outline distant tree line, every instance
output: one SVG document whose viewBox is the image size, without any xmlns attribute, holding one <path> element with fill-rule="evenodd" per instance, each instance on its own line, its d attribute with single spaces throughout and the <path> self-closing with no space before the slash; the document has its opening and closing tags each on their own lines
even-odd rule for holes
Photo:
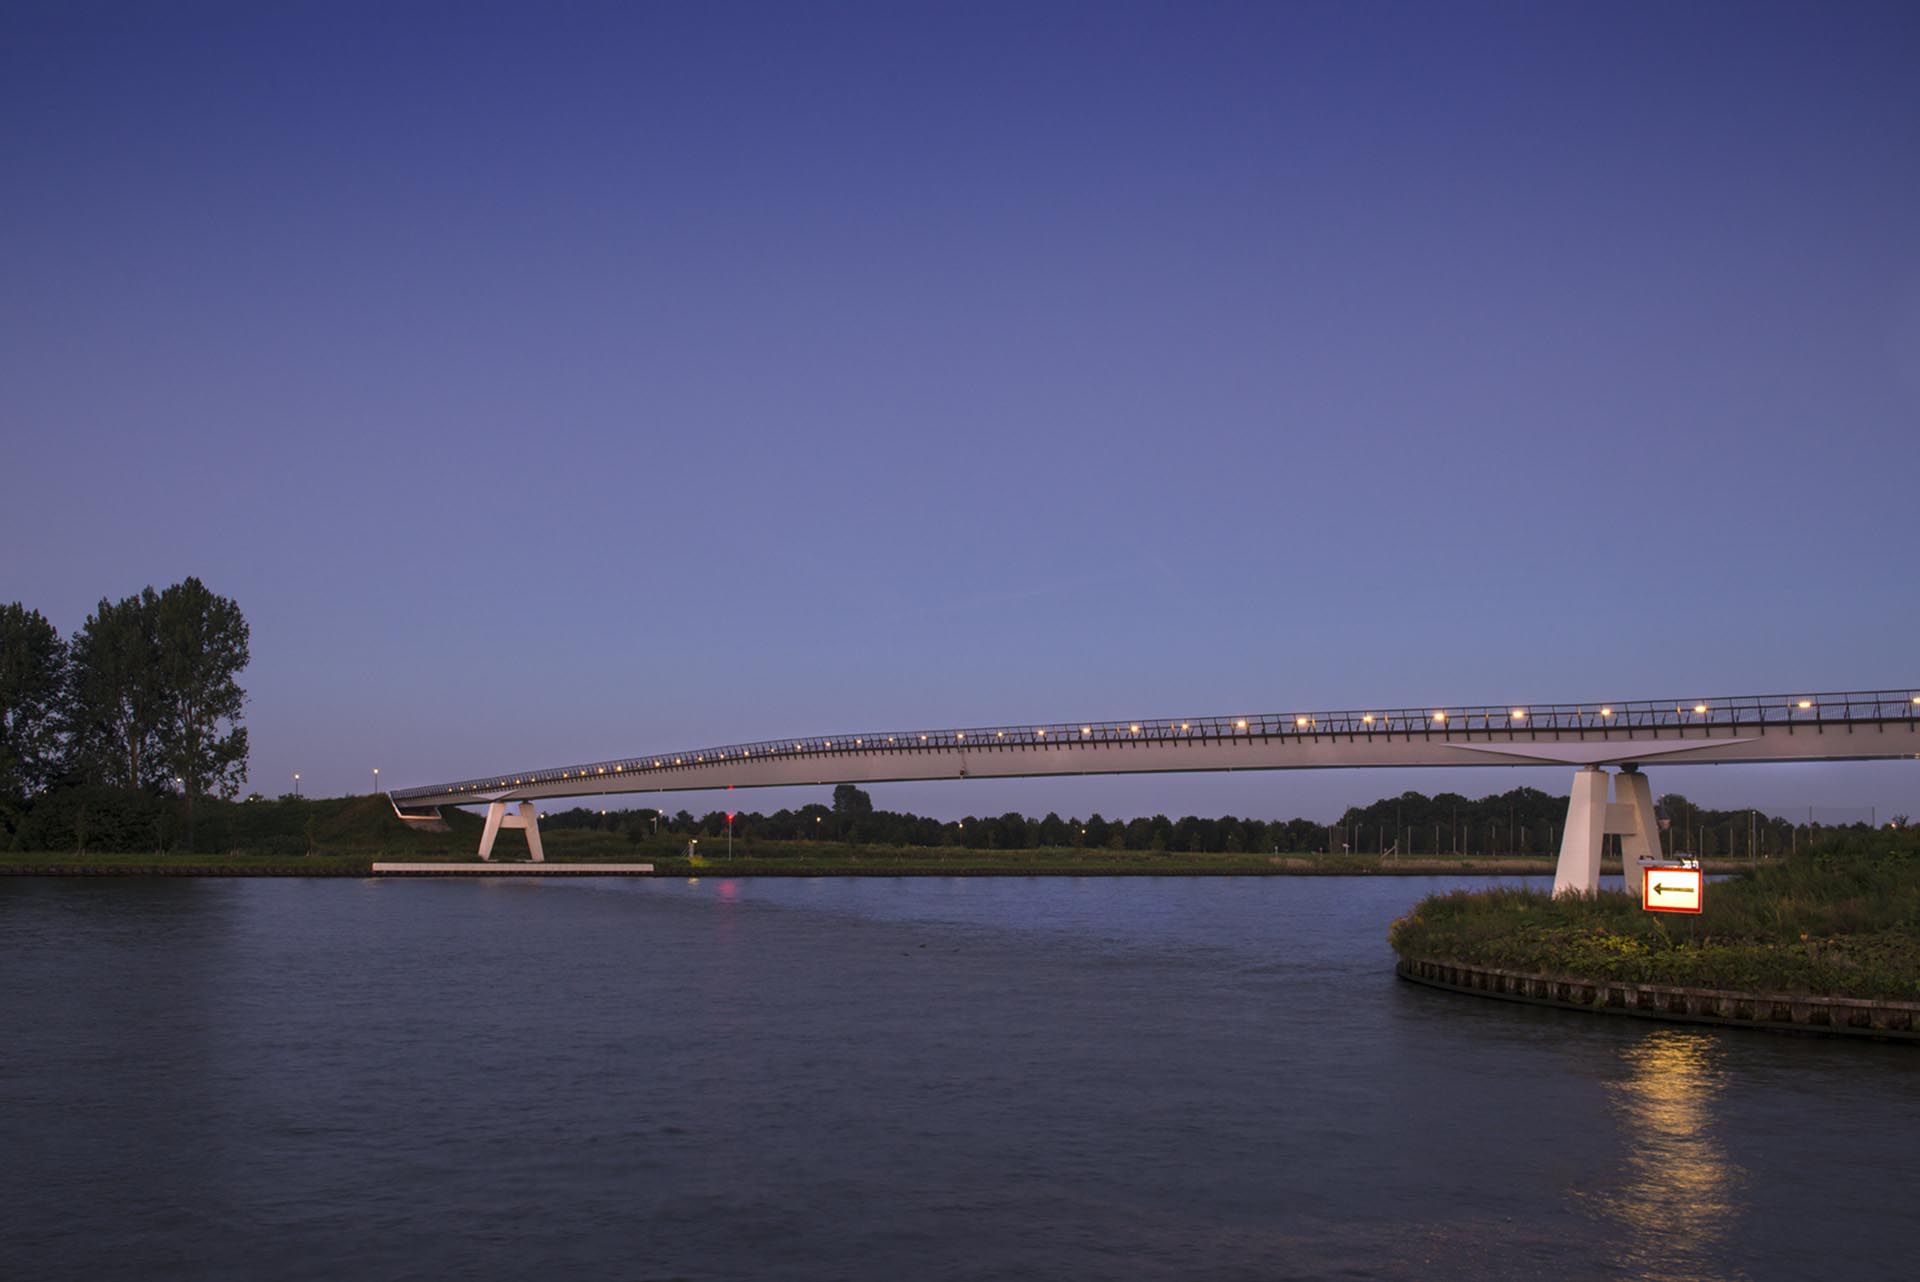
<svg viewBox="0 0 1920 1282">
<path fill-rule="evenodd" d="M 1429 797 L 1414 790 L 1346 811 L 1335 828 L 1350 850 L 1372 853 L 1477 853 L 1543 855 L 1557 853 L 1566 817 L 1567 797 L 1524 787 L 1474 800 L 1452 792 Z M 1655 809 L 1664 824 L 1665 852 L 1717 857 L 1788 853 L 1798 841 L 1794 822 L 1753 809 L 1718 810 L 1697 806 L 1679 793 L 1660 796 Z M 1609 851 L 1618 851 L 1618 838 L 1608 838 Z"/>
<path fill-rule="evenodd" d="M 125 827 L 126 815 L 165 816 L 171 808 L 140 804 L 138 798 L 180 797 L 189 847 L 193 844 L 194 802 L 203 796 L 233 797 L 247 776 L 248 736 L 240 721 L 246 696 L 236 678 L 249 662 L 249 628 L 237 604 L 190 577 L 157 593 L 150 586 L 117 602 L 104 599 L 73 636 L 65 641 L 41 613 L 16 602 L 0 606 L 0 839 L 15 848 L 35 811 L 48 820 L 55 812 L 85 847 L 90 812 L 97 812 L 110 830 Z M 124 850 L 125 833 L 102 831 Z"/>
<path fill-rule="evenodd" d="M 948 821 L 874 808 L 868 794 L 852 784 L 836 786 L 831 806 L 815 804 L 771 813 L 735 811 L 732 828 L 736 841 L 813 841 L 839 844 L 1013 850 L 1053 847 L 1207 853 L 1394 853 L 1550 854 L 1557 851 L 1568 798 L 1525 787 L 1473 799 L 1447 792 L 1431 798 L 1415 791 L 1347 810 L 1334 825 L 1298 817 L 1286 820 L 1154 816 L 1129 819 L 1032 817 L 1016 813 Z M 1717 856 L 1746 853 L 1750 833 L 1760 854 L 1786 853 L 1796 839 L 1791 822 L 1747 810 L 1720 811 L 1697 807 L 1676 793 L 1661 798 L 1659 808 L 1676 836 L 1667 850 Z M 652 809 L 601 810 L 578 807 L 542 816 L 542 829 L 586 829 L 624 833 L 637 843 L 657 835 L 706 838 L 726 836 L 728 812 L 715 810 L 698 817 L 684 809 L 672 814 Z"/>
</svg>

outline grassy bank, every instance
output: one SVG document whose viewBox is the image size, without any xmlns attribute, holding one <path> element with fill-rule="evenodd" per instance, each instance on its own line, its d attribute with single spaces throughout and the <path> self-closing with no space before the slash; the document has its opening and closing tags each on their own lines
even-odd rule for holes
<svg viewBox="0 0 1920 1282">
<path fill-rule="evenodd" d="M 1551 866 L 1521 859 L 1383 860 L 1376 856 L 1274 855 L 1090 851 L 1073 848 L 1053 848 L 1000 852 L 944 848 L 935 849 L 844 846 L 804 848 L 737 859 L 702 857 L 691 864 L 679 857 L 655 861 L 660 869 L 699 875 L 977 875 L 1163 876 L 1224 875 L 1250 876 L 1507 874 L 1512 876 L 1551 870 Z"/>
<path fill-rule="evenodd" d="M 70 853 L 0 853 L 0 875 L 101 876 L 368 876 L 373 856 L 346 854 L 320 854 L 309 857 L 257 854 L 192 855 L 115 852 L 91 852 L 83 856 Z"/>
<path fill-rule="evenodd" d="M 208 874 L 365 875 L 374 861 L 474 861 L 482 827 L 481 816 L 447 807 L 447 832 L 420 831 L 399 821 L 384 797 L 372 796 L 203 804 L 198 851 L 180 849 L 180 829 L 152 799 L 104 793 L 67 799 L 68 812 L 49 817 L 48 828 L 64 835 L 61 843 L 0 853 L 0 874 L 25 872 L 114 874 L 202 872 Z M 553 863 L 647 862 L 669 875 L 1256 875 L 1497 873 L 1515 875 L 1551 872 L 1551 862 L 1539 858 L 1216 853 L 1066 847 L 1002 850 L 810 841 L 738 840 L 729 859 L 725 837 L 702 837 L 699 858 L 689 861 L 685 835 L 618 832 L 560 826 L 542 829 L 544 853 Z M 502 831 L 494 855 L 507 860 L 526 859 L 527 847 L 521 832 Z M 75 850 L 75 832 L 87 834 L 87 850 Z"/>
<path fill-rule="evenodd" d="M 1092 852 L 1068 847 L 1003 852 L 866 846 L 761 843 L 753 853 L 688 859 L 679 845 L 655 850 L 642 843 L 545 842 L 547 860 L 558 863 L 652 863 L 660 876 L 1101 876 L 1528 875 L 1552 872 L 1547 861 L 1512 858 L 1435 858 L 1397 860 L 1366 856 Z M 122 852 L 0 852 L 0 875 L 368 875 L 375 860 L 479 863 L 471 843 L 458 848 L 327 850 L 307 857 L 242 851 L 219 855 Z M 526 858 L 525 847 L 504 845 L 495 858 L 520 862 Z"/>
<path fill-rule="evenodd" d="M 1701 915 L 1645 913 L 1637 897 L 1617 892 L 1555 900 L 1545 893 L 1507 888 L 1431 896 L 1391 927 L 1390 942 L 1401 956 L 1583 979 L 1631 981 L 1746 991 L 1920 1000 L 1920 835 L 1909 829 L 1822 850 L 1708 886 Z"/>
</svg>

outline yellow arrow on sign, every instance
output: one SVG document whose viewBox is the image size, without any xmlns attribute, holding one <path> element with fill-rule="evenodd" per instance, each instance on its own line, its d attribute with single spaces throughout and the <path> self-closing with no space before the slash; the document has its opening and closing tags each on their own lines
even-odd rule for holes
<svg viewBox="0 0 1920 1282">
<path fill-rule="evenodd" d="M 1643 870 L 1643 908 L 1648 911 L 1699 913 L 1703 905 L 1703 874 L 1699 868 L 1649 867 Z"/>
</svg>

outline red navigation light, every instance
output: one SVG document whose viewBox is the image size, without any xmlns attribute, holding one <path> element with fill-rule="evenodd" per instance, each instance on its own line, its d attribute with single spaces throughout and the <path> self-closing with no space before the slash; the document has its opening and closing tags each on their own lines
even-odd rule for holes
<svg viewBox="0 0 1920 1282">
<path fill-rule="evenodd" d="M 730 812 L 726 814 L 726 819 L 729 824 L 733 823 L 736 813 Z"/>
</svg>

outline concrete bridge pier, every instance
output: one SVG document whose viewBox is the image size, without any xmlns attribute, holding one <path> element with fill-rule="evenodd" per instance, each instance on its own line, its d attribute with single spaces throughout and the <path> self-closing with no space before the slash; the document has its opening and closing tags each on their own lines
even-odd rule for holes
<svg viewBox="0 0 1920 1282">
<path fill-rule="evenodd" d="M 503 828 L 524 828 L 532 860 L 543 863 L 544 857 L 534 805 L 530 802 L 520 802 L 515 814 L 508 813 L 508 803 L 494 800 L 489 805 L 479 849 L 479 858 L 483 861 L 489 860 L 498 833 Z"/>
<path fill-rule="evenodd" d="M 1658 828 L 1649 781 L 1636 764 L 1625 764 L 1616 778 L 1599 766 L 1585 766 L 1576 772 L 1570 797 L 1567 820 L 1556 870 L 1553 894 L 1594 894 L 1600 889 L 1601 863 L 1606 835 L 1620 835 L 1625 870 L 1635 870 L 1642 861 L 1655 862 L 1660 856 Z"/>
</svg>

